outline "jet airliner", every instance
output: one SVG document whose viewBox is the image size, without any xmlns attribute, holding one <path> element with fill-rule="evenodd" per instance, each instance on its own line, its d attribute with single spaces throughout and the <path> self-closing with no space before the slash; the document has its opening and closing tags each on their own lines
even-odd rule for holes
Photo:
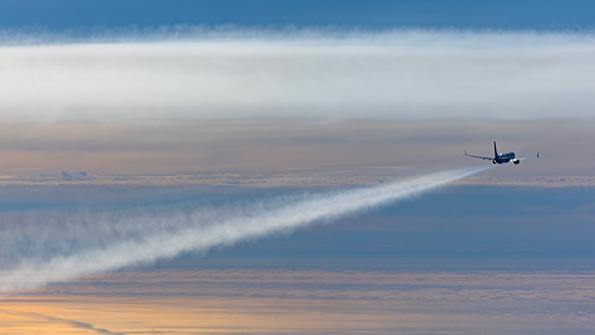
<svg viewBox="0 0 595 335">
<path fill-rule="evenodd" d="M 481 156 L 469 154 L 464 150 L 465 156 L 469 157 L 492 161 L 493 164 L 502 164 L 507 163 L 512 161 L 516 166 L 519 162 L 525 158 L 516 158 L 515 152 L 499 153 L 497 149 L 496 143 L 494 140 L 494 157 Z"/>
</svg>

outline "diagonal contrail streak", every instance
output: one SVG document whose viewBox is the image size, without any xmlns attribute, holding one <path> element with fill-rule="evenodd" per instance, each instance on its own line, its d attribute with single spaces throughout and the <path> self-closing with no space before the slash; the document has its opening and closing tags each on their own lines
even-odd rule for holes
<svg viewBox="0 0 595 335">
<path fill-rule="evenodd" d="M 116 332 L 110 330 L 105 328 L 101 328 L 94 325 L 94 324 L 77 320 L 55 317 L 50 315 L 32 312 L 26 312 L 3 309 L 0 309 L 0 313 L 21 317 L 37 319 L 44 320 L 55 323 L 60 323 L 65 324 L 77 329 L 80 329 L 102 335 L 125 335 L 124 333 Z"/>
<path fill-rule="evenodd" d="M 204 215 L 193 214 L 172 216 L 169 220 L 176 220 L 176 230 L 159 230 L 134 238 L 128 237 L 103 247 L 94 247 L 87 250 L 81 250 L 65 255 L 57 255 L 41 261 L 37 259 L 23 259 L 10 268 L 0 272 L 0 292 L 8 293 L 17 290 L 38 288 L 50 283 L 74 279 L 81 276 L 118 269 L 130 265 L 154 262 L 159 259 L 174 257 L 180 253 L 192 251 L 205 252 L 215 247 L 229 246 L 241 241 L 262 237 L 277 233 L 288 232 L 316 223 L 328 222 L 341 217 L 421 194 L 456 180 L 487 170 L 490 166 L 482 166 L 445 171 L 384 185 L 345 191 L 329 195 L 312 196 L 300 201 L 286 200 L 267 205 L 248 208 L 230 209 L 230 215 L 207 223 L 198 221 L 205 219 Z M 131 218 L 129 222 L 121 222 L 122 225 L 139 225 Z"/>
</svg>

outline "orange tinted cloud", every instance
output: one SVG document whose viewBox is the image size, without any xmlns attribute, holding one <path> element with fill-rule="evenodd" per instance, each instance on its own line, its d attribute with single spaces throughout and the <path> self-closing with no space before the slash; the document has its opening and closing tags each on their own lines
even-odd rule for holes
<svg viewBox="0 0 595 335">
<path fill-rule="evenodd" d="M 502 151 L 511 150 L 524 157 L 534 158 L 537 151 L 541 152 L 542 160 L 530 159 L 514 169 L 499 169 L 493 173 L 499 176 L 591 176 L 595 170 L 595 156 L 589 154 L 591 145 L 595 140 L 592 130 L 595 125 L 594 120 L 554 120 L 506 122 L 454 121 L 352 121 L 332 122 L 264 120 L 256 121 L 219 120 L 199 121 L 190 121 L 99 123 L 79 122 L 20 124 L 0 124 L 0 173 L 6 175 L 20 175 L 59 174 L 61 170 L 80 171 L 103 175 L 183 174 L 233 172 L 246 176 L 291 173 L 319 177 L 331 174 L 347 177 L 371 173 L 378 177 L 395 176 L 396 168 L 401 168 L 403 173 L 417 174 L 419 168 L 430 171 L 450 166 L 458 166 L 476 163 L 465 159 L 462 155 L 463 150 L 481 154 L 491 153 L 491 140 L 498 140 Z"/>
<path fill-rule="evenodd" d="M 517 272 L 453 273 L 328 272 L 323 271 L 221 270 L 168 271 L 118 273 L 89 278 L 80 282 L 55 285 L 43 291 L 4 299 L 0 304 L 0 333 L 37 334 L 88 334 L 93 332 L 107 334 L 301 334 L 305 333 L 328 334 L 386 334 L 397 333 L 418 334 L 439 333 L 476 334 L 479 328 L 483 334 L 499 334 L 509 332 L 552 334 L 585 332 L 594 326 L 595 314 L 591 304 L 595 290 L 593 273 L 521 273 Z"/>
</svg>

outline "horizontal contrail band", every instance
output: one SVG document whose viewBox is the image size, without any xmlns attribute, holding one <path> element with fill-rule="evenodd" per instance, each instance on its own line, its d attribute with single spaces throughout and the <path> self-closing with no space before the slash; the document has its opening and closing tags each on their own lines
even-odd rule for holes
<svg viewBox="0 0 595 335">
<path fill-rule="evenodd" d="M 205 216 L 192 214 L 172 217 L 180 228 L 170 232 L 158 231 L 139 238 L 126 238 L 121 241 L 102 248 L 76 252 L 72 254 L 57 256 L 45 261 L 23 259 L 11 269 L 0 274 L 0 292 L 4 292 L 41 287 L 49 283 L 72 279 L 85 275 L 108 271 L 136 264 L 148 263 L 164 258 L 171 258 L 181 253 L 190 251 L 205 252 L 215 247 L 228 246 L 241 241 L 262 237 L 272 234 L 291 231 L 314 223 L 325 222 L 347 215 L 418 195 L 451 182 L 486 170 L 490 166 L 482 166 L 447 171 L 423 176 L 386 185 L 346 191 L 331 195 L 322 195 L 299 201 L 283 201 L 279 204 L 260 206 L 246 210 L 235 210 L 231 218 L 207 224 L 197 222 Z M 136 222 L 124 222 L 120 224 L 139 224 Z"/>
<path fill-rule="evenodd" d="M 325 33 L 292 35 L 283 38 L 265 33 L 204 38 L 204 33 L 181 40 L 166 38 L 149 41 L 137 40 L 101 43 L 92 40 L 76 44 L 24 45 L 0 46 L 0 120 L 19 121 L 127 121 L 141 119 L 263 117 L 292 117 L 321 119 L 378 118 L 414 119 L 436 117 L 518 119 L 552 117 L 590 117 L 594 108 L 592 74 L 595 70 L 595 38 L 593 34 L 454 31 L 421 31 L 397 30 L 383 33 L 334 35 Z"/>
</svg>

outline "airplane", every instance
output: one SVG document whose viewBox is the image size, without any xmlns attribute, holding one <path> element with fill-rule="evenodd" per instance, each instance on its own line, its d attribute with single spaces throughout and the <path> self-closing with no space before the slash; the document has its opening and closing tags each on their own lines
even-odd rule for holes
<svg viewBox="0 0 595 335">
<path fill-rule="evenodd" d="M 520 162 L 525 158 L 516 158 L 515 154 L 514 152 L 502 153 L 498 153 L 496 143 L 494 140 L 494 157 L 481 156 L 469 154 L 464 150 L 465 156 L 486 160 L 491 160 L 493 164 L 504 164 L 512 161 L 516 165 L 520 164 Z"/>
</svg>

